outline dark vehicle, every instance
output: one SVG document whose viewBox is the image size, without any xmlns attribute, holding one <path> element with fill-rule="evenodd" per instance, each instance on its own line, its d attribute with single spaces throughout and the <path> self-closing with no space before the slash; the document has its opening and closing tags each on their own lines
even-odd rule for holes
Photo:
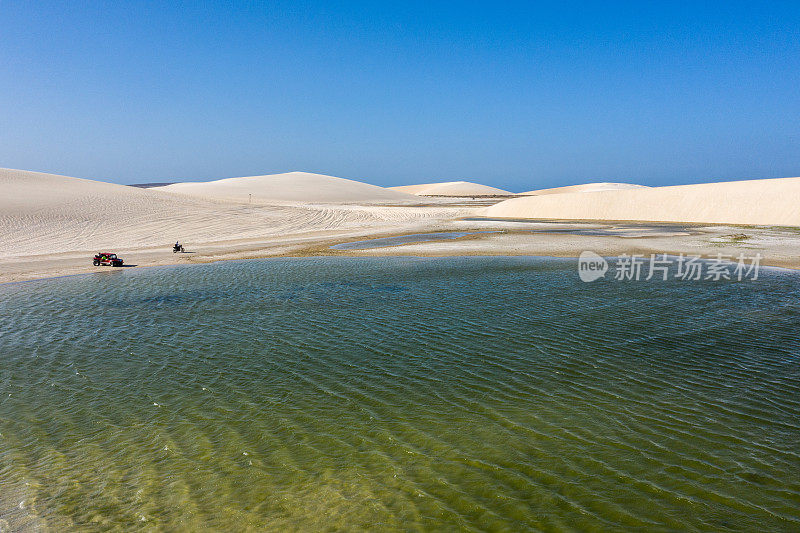
<svg viewBox="0 0 800 533">
<path fill-rule="evenodd" d="M 104 266 L 121 267 L 123 264 L 123 260 L 113 253 L 97 253 L 93 259 L 93 266 Z"/>
<path fill-rule="evenodd" d="M 173 253 L 181 252 L 182 253 L 184 252 L 184 248 L 182 245 L 175 243 L 177 244 L 173 245 Z"/>
</svg>

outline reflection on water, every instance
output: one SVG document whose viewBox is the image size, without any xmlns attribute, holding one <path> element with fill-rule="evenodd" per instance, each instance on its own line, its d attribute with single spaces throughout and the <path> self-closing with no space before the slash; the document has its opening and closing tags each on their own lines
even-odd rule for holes
<svg viewBox="0 0 800 533">
<path fill-rule="evenodd" d="M 269 260 L 127 271 L 117 276 L 91 275 L 0 287 L 0 525 L 16 529 L 132 529 L 143 525 L 166 530 L 426 529 L 505 530 L 543 529 L 790 530 L 800 529 L 800 276 L 772 270 L 749 282 L 579 282 L 574 261 L 523 258 L 377 259 L 322 258 Z"/>
</svg>

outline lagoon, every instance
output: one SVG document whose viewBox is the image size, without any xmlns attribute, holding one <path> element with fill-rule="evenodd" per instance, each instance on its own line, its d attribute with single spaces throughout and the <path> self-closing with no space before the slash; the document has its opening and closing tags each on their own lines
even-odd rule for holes
<svg viewBox="0 0 800 533">
<path fill-rule="evenodd" d="M 401 530 L 624 530 L 650 528 L 676 530 L 797 530 L 800 518 L 800 275 L 775 269 L 744 282 L 614 281 L 580 282 L 575 260 L 520 257 L 402 258 L 323 258 L 261 260 L 127 270 L 0 286 L 0 525 L 12 529 L 122 528 L 259 530 L 360 529 Z"/>
</svg>

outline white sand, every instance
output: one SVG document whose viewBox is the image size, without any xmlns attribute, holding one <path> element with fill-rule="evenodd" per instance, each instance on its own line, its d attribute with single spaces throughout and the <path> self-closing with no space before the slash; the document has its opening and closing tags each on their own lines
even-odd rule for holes
<svg viewBox="0 0 800 533">
<path fill-rule="evenodd" d="M 535 190 L 519 193 L 519 195 L 532 196 L 569 193 L 598 192 L 602 191 L 631 189 L 648 188 L 648 187 L 641 185 L 625 183 L 599 182 L 597 183 L 591 183 L 568 186 Z"/>
<path fill-rule="evenodd" d="M 554 194 L 510 199 L 487 208 L 485 214 L 491 217 L 572 220 L 603 220 L 762 225 L 800 226 L 800 178 L 780 178 L 690 185 L 596 192 Z"/>
<path fill-rule="evenodd" d="M 251 204 L 223 199 L 228 191 L 222 191 L 223 200 L 164 192 L 163 188 L 145 189 L 76 178 L 16 170 L 0 169 L 0 276 L 27 261 L 44 261 L 55 254 L 78 253 L 89 262 L 93 253 L 99 251 L 137 253 L 146 249 L 173 256 L 169 248 L 177 239 L 196 251 L 206 247 L 219 253 L 246 249 L 257 243 L 276 247 L 353 235 L 364 235 L 396 230 L 418 231 L 421 227 L 476 212 L 475 208 L 437 206 L 425 207 L 358 204 L 357 200 L 373 186 L 349 186 L 355 197 L 347 204 L 317 203 L 282 205 Z M 310 197 L 330 199 L 314 187 L 307 191 Z M 407 195 L 389 191 L 385 198 L 403 198 Z M 295 198 L 300 191 L 290 191 Z M 420 199 L 409 195 L 417 204 Z"/>
<path fill-rule="evenodd" d="M 129 264 L 145 266 L 286 255 L 381 255 L 412 254 L 416 255 L 517 254 L 573 256 L 588 248 L 607 255 L 647 251 L 699 253 L 763 253 L 765 264 L 800 267 L 800 233 L 796 230 L 716 227 L 664 232 L 658 228 L 612 229 L 606 236 L 553 234 L 549 229 L 585 226 L 581 224 L 561 225 L 473 218 L 482 213 L 497 217 L 591 218 L 591 214 L 609 218 L 623 218 L 625 208 L 633 219 L 699 220 L 800 225 L 800 178 L 650 189 L 527 197 L 501 202 L 487 209 L 475 207 L 473 201 L 438 199 L 421 206 L 418 197 L 414 205 L 374 205 L 375 195 L 363 203 L 346 196 L 341 203 L 284 201 L 229 199 L 224 189 L 217 199 L 209 192 L 199 197 L 26 171 L 0 169 L 0 282 L 91 272 L 118 273 L 126 270 L 91 266 L 91 256 L 98 251 L 118 252 Z M 330 244 L 415 232 L 498 230 L 457 240 L 364 251 L 333 252 Z M 192 254 L 172 254 L 170 245 L 179 239 Z M 309 197 L 331 200 L 311 187 L 306 191 Z M 356 198 L 366 189 L 353 185 Z M 289 191 L 297 198 L 303 190 Z M 595 197 L 608 200 L 584 202 Z M 606 211 L 588 212 L 600 206 Z"/>
<path fill-rule="evenodd" d="M 499 195 L 501 196 L 512 195 L 513 193 L 500 189 L 476 183 L 464 181 L 457 181 L 453 182 L 447 182 L 413 185 L 390 187 L 392 190 L 420 196 L 450 196 L 457 197 L 490 196 Z"/>
<path fill-rule="evenodd" d="M 147 190 L 102 182 L 19 170 L 0 169 L 0 249 L 0 257 L 34 255 L 71 250 L 101 248 L 112 246 L 153 244 L 160 241 L 168 244 L 174 235 L 166 230 L 179 224 L 182 218 L 195 212 L 199 220 L 207 210 L 193 201 Z M 213 225 L 213 218 L 209 217 L 207 222 Z"/>
<path fill-rule="evenodd" d="M 157 190 L 197 197 L 244 202 L 270 203 L 279 202 L 348 203 L 405 203 L 417 201 L 412 195 L 361 182 L 325 175 L 303 172 L 291 172 L 279 174 L 247 177 L 230 178 L 207 182 L 184 182 L 153 188 Z"/>
</svg>

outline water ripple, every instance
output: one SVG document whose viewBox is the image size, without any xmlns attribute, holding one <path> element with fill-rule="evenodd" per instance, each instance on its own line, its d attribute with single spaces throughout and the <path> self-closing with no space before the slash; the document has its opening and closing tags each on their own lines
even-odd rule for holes
<svg viewBox="0 0 800 533">
<path fill-rule="evenodd" d="M 572 261 L 528 258 L 370 259 L 319 258 L 255 261 L 129 271 L 117 276 L 82 276 L 0 287 L 0 526 L 15 530 L 132 529 L 318 530 L 323 529 L 440 530 L 798 530 L 800 524 L 800 275 L 766 270 L 756 283 L 580 283 Z"/>
</svg>

